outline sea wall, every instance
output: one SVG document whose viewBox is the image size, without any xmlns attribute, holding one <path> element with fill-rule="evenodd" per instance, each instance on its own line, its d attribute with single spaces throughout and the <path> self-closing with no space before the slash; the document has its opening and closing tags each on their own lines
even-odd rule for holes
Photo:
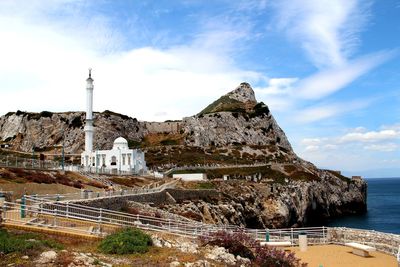
<svg viewBox="0 0 400 267">
<path fill-rule="evenodd" d="M 396 255 L 398 252 L 400 244 L 400 235 L 379 232 L 372 230 L 366 230 L 347 228 L 337 227 L 332 228 L 328 228 L 328 241 L 332 243 L 343 244 L 349 242 L 355 242 L 375 247 L 378 251 L 393 255 Z"/>
</svg>

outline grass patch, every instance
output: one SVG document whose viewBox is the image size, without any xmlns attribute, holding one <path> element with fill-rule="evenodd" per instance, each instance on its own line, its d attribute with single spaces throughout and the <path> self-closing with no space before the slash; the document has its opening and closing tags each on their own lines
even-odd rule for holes
<svg viewBox="0 0 400 267">
<path fill-rule="evenodd" d="M 328 170 L 326 171 L 333 175 L 345 182 L 350 182 L 351 180 L 351 179 L 342 175 L 337 172 L 330 170 Z"/>
<path fill-rule="evenodd" d="M 245 104 L 237 100 L 233 99 L 226 95 L 224 95 L 217 100 L 212 103 L 199 113 L 198 115 L 202 115 L 211 113 L 227 111 L 234 112 L 244 112 L 245 110 Z"/>
<path fill-rule="evenodd" d="M 63 249 L 63 245 L 53 240 L 43 239 L 40 234 L 29 233 L 19 234 L 15 234 L 7 231 L 3 229 L 0 229 L 0 252 L 6 254 L 12 253 L 16 252 L 25 253 L 30 250 L 42 250 L 46 248 L 50 248 L 59 250 Z"/>
<path fill-rule="evenodd" d="M 123 255 L 121 254 L 143 253 L 147 252 L 152 244 L 151 237 L 142 231 L 138 229 L 130 228 L 126 228 L 108 236 L 102 240 L 98 248 L 101 252 L 109 254 L 116 254 Z"/>
</svg>

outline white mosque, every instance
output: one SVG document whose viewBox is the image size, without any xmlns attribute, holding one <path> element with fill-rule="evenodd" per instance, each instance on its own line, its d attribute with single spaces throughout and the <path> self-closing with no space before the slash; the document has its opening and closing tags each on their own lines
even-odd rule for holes
<svg viewBox="0 0 400 267">
<path fill-rule="evenodd" d="M 129 149 L 127 140 L 122 137 L 118 137 L 114 142 L 111 150 L 93 150 L 93 136 L 94 132 L 93 121 L 93 80 L 91 76 L 91 69 L 89 69 L 89 76 L 86 80 L 87 84 L 86 88 L 87 96 L 86 118 L 84 130 L 85 132 L 85 150 L 81 155 L 81 164 L 86 171 L 113 173 L 130 173 L 141 174 L 147 172 L 146 164 L 143 152 L 137 149 Z"/>
</svg>

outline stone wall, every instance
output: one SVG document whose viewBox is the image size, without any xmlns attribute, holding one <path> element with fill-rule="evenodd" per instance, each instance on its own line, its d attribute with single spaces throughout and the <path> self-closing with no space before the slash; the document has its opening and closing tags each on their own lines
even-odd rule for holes
<svg viewBox="0 0 400 267">
<path fill-rule="evenodd" d="M 167 202 L 167 192 L 177 201 L 187 200 L 204 199 L 210 197 L 216 196 L 218 194 L 217 191 L 212 189 L 208 190 L 194 190 L 172 189 L 168 189 L 161 192 L 153 193 L 149 193 L 138 195 L 125 195 L 110 197 L 96 198 L 84 200 L 75 201 L 73 202 L 77 204 L 99 208 L 115 210 L 120 210 L 122 206 L 126 205 L 126 201 L 130 201 L 144 203 L 153 203 L 159 205 Z"/>
<path fill-rule="evenodd" d="M 175 121 L 171 122 L 145 122 L 145 126 L 148 132 L 151 133 L 179 133 L 180 129 L 181 129 L 182 123 L 181 121 Z"/>
<path fill-rule="evenodd" d="M 372 230 L 364 230 L 348 228 L 334 227 L 336 228 L 328 228 L 328 241 L 334 243 L 343 244 L 349 242 L 355 242 L 375 247 L 378 251 L 393 255 L 396 255 L 399 249 L 400 243 L 400 236 L 398 235 L 380 232 Z"/>
</svg>

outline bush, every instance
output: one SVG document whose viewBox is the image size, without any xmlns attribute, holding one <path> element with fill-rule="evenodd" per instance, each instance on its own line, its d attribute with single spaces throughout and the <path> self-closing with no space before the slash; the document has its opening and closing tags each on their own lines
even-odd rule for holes
<svg viewBox="0 0 400 267">
<path fill-rule="evenodd" d="M 295 267 L 300 266 L 305 267 L 308 265 L 305 263 L 300 263 L 300 259 L 296 258 L 294 253 L 288 253 L 282 250 L 265 246 L 258 246 L 255 251 L 256 257 L 254 261 L 255 266 L 272 267 L 272 266 L 289 267 Z"/>
<path fill-rule="evenodd" d="M 257 246 L 257 241 L 252 238 L 243 232 L 235 233 L 231 233 L 224 231 L 217 231 L 209 235 L 200 237 L 200 241 L 202 245 L 212 245 L 216 246 L 223 247 L 228 250 L 228 252 L 236 256 L 238 255 L 242 257 L 248 258 L 254 261 L 255 257 L 254 253 L 251 249 Z"/>
<path fill-rule="evenodd" d="M 218 231 L 209 235 L 200 237 L 200 241 L 202 245 L 212 245 L 222 247 L 228 250 L 228 252 L 236 256 L 238 255 L 247 258 L 251 260 L 251 266 L 270 267 L 278 266 L 283 267 L 306 267 L 307 263 L 300 263 L 300 259 L 296 258 L 294 253 L 288 253 L 282 250 L 265 246 L 261 246 L 260 243 L 250 236 L 243 232 L 231 233 L 224 231 Z"/>
<path fill-rule="evenodd" d="M 150 236 L 138 229 L 130 228 L 126 228 L 108 236 L 102 240 L 99 246 L 99 250 L 104 253 L 113 254 L 124 254 L 139 253 L 143 253 L 148 251 L 148 247 L 152 245 L 152 241 Z"/>
</svg>

